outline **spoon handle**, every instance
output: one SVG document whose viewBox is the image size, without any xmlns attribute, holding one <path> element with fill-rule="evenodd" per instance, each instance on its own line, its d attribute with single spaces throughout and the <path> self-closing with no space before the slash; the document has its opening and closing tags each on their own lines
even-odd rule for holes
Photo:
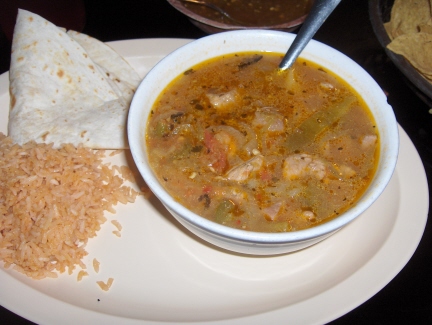
<svg viewBox="0 0 432 325">
<path fill-rule="evenodd" d="M 305 20 L 297 35 L 280 64 L 279 67 L 280 70 L 285 70 L 290 68 L 302 51 L 337 5 L 339 4 L 341 0 L 315 0 L 311 10 Z"/>
</svg>

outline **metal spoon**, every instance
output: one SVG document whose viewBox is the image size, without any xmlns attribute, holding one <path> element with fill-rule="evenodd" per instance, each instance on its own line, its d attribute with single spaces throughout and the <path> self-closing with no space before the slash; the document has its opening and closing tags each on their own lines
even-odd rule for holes
<svg viewBox="0 0 432 325">
<path fill-rule="evenodd" d="M 309 13 L 298 33 L 279 66 L 279 70 L 285 70 L 290 68 L 302 51 L 315 34 L 316 32 L 339 3 L 342 0 L 315 0 L 310 12 Z"/>
<path fill-rule="evenodd" d="M 239 21 L 229 15 L 226 11 L 219 7 L 213 4 L 205 2 L 206 1 L 196 0 L 180 0 L 180 1 L 193 4 L 202 5 L 212 9 L 218 12 L 230 20 L 236 23 L 237 24 L 242 25 L 245 23 L 240 21 Z"/>
</svg>

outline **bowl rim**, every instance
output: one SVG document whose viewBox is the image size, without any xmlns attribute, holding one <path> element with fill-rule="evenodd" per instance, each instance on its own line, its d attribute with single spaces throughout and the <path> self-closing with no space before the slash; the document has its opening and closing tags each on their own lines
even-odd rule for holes
<svg viewBox="0 0 432 325">
<path fill-rule="evenodd" d="M 373 78 L 354 61 L 337 50 L 317 41 L 313 40 L 306 46 L 305 51 L 309 48 L 313 48 L 328 52 L 339 64 L 350 64 L 352 75 L 358 78 L 359 74 L 366 80 L 365 87 L 372 90 L 380 105 L 386 106 L 381 110 L 387 115 L 386 127 L 391 135 L 388 140 L 393 140 L 386 156 L 382 157 L 383 147 L 381 150 L 379 166 L 383 166 L 378 178 L 378 169 L 371 183 L 374 187 L 370 186 L 357 201 L 354 206 L 334 219 L 308 229 L 281 233 L 264 233 L 231 228 L 204 218 L 192 212 L 173 199 L 158 181 L 150 166 L 146 162 L 148 154 L 146 147 L 141 142 L 138 128 L 139 124 L 138 119 L 143 117 L 143 113 L 140 109 L 145 100 L 146 88 L 154 83 L 157 75 L 166 70 L 166 65 L 181 59 L 186 51 L 195 52 L 204 49 L 207 53 L 209 44 L 215 44 L 231 40 L 248 38 L 255 41 L 259 38 L 266 39 L 270 37 L 276 42 L 284 41 L 288 47 L 296 35 L 284 32 L 269 30 L 236 30 L 210 35 L 196 40 L 183 46 L 169 54 L 151 69 L 138 87 L 132 100 L 128 120 L 128 134 L 132 156 L 144 180 L 155 195 L 169 211 L 173 211 L 187 222 L 216 236 L 227 238 L 232 240 L 258 244 L 280 244 L 311 240 L 318 237 L 334 232 L 354 220 L 374 202 L 384 190 L 391 178 L 395 169 L 398 154 L 399 142 L 398 128 L 394 113 L 387 101 L 384 93 Z M 340 76 L 350 84 L 346 76 Z M 181 71 L 188 70 L 185 66 Z M 233 52 L 245 51 L 240 49 Z M 208 58 L 204 57 L 199 63 Z M 327 68 L 322 62 L 318 63 Z M 144 120 L 147 124 L 147 115 Z M 372 112 L 376 120 L 376 114 Z M 225 53 L 232 53 L 232 50 Z M 189 67 L 195 65 L 191 63 Z"/>
<path fill-rule="evenodd" d="M 183 2 L 180 0 L 167 0 L 173 7 L 191 19 L 197 21 L 202 24 L 218 28 L 219 29 L 228 31 L 231 30 L 256 29 L 277 29 L 275 30 L 284 29 L 289 29 L 301 25 L 304 21 L 308 15 L 308 13 L 294 20 L 281 24 L 272 25 L 266 26 L 243 26 L 234 24 L 222 23 L 205 17 L 198 14 L 184 6 Z"/>
</svg>

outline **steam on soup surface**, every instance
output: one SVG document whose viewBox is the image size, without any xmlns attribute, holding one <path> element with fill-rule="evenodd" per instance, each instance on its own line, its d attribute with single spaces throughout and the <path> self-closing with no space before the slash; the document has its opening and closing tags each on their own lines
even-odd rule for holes
<svg viewBox="0 0 432 325">
<path fill-rule="evenodd" d="M 372 115 L 360 97 L 340 78 L 309 61 L 298 60 L 290 71 L 282 72 L 276 70 L 283 55 L 267 53 L 238 53 L 209 60 L 189 69 L 169 84 L 156 101 L 150 114 L 146 138 L 151 166 L 166 190 L 180 203 L 201 216 L 230 227 L 261 232 L 283 232 L 304 229 L 332 219 L 353 205 L 369 184 L 375 171 L 378 158 L 379 139 Z"/>
</svg>

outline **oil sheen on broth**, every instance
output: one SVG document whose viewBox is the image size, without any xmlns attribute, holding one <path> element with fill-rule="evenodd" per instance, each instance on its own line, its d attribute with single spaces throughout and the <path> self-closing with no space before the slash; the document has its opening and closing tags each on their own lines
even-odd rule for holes
<svg viewBox="0 0 432 325">
<path fill-rule="evenodd" d="M 373 117 L 364 102 L 348 84 L 335 75 L 311 62 L 299 59 L 290 70 L 281 73 L 277 68 L 283 55 L 267 53 L 237 53 L 216 58 L 202 63 L 186 71 L 169 84 L 156 101 L 150 114 L 146 138 L 151 166 L 162 184 L 176 200 L 195 213 L 218 223 L 236 228 L 261 232 L 284 232 L 305 229 L 332 219 L 353 205 L 369 184 L 375 172 L 379 151 L 379 137 Z"/>
</svg>

